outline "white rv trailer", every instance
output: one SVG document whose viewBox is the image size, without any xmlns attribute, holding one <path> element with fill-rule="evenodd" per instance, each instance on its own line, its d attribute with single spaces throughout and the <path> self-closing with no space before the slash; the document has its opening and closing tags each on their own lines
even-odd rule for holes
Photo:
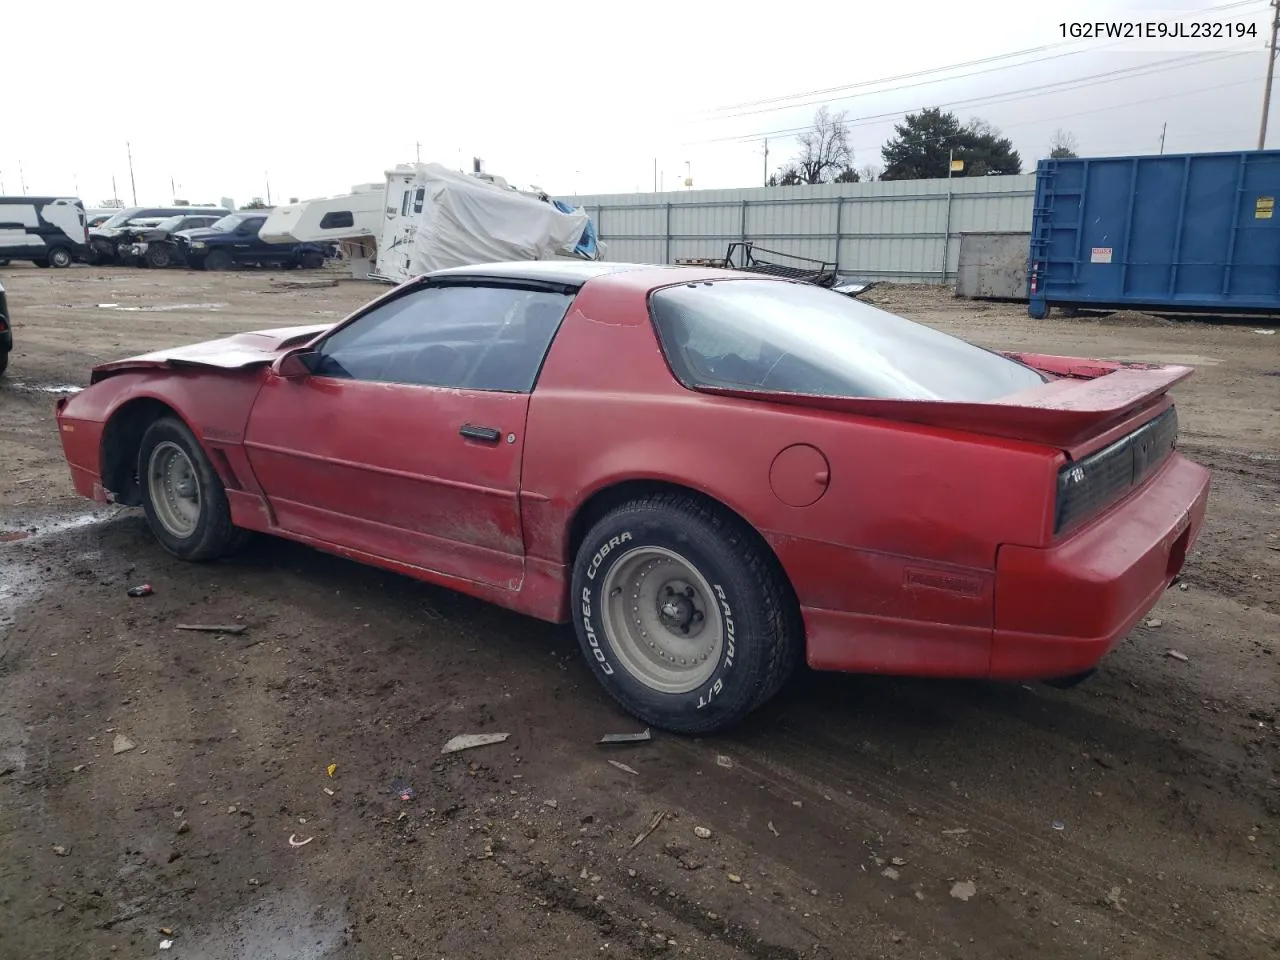
<svg viewBox="0 0 1280 960">
<path fill-rule="evenodd" d="M 353 277 L 360 279 L 367 277 L 375 259 L 377 244 L 382 234 L 384 182 L 355 185 L 349 194 L 304 201 L 275 208 L 260 231 L 260 237 L 268 243 L 339 243 L 344 259 L 350 261 Z"/>
</svg>

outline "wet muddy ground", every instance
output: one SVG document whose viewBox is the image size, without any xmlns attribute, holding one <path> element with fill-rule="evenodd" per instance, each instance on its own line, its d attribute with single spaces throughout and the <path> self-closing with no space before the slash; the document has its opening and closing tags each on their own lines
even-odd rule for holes
<svg viewBox="0 0 1280 960">
<path fill-rule="evenodd" d="M 532 621 L 435 588 L 269 539 L 232 561 L 189 566 L 162 553 L 135 510 L 96 510 L 73 496 L 52 422 L 55 391 L 85 384 L 92 363 L 241 330 L 338 318 L 382 289 L 349 281 L 327 289 L 281 290 L 276 273 L 12 268 L 4 272 L 18 344 L 0 388 L 0 959 L 173 956 L 211 960 L 608 957 L 807 958 L 1211 957 L 1233 960 L 1280 956 L 1280 376 L 1280 343 L 1253 325 L 1163 324 L 1138 317 L 1031 321 L 1019 305 L 964 304 L 939 291 L 880 287 L 871 300 L 995 348 L 1195 362 L 1198 376 L 1177 389 L 1185 450 L 1215 471 L 1209 518 L 1184 580 L 1087 683 L 1076 688 L 801 675 L 780 699 L 728 736 L 601 748 L 601 734 L 636 730 L 587 675 L 570 629 Z M 457 733 L 509 732 L 507 742 L 445 757 L 440 748 Z M 189 633 L 174 628 L 187 622 L 235 624 L 244 632 Z M 144 582 L 154 594 L 132 599 L 126 589 Z"/>
</svg>

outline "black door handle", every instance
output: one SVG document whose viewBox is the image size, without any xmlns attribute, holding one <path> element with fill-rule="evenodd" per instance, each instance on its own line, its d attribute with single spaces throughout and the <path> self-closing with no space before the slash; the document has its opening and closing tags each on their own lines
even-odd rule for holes
<svg viewBox="0 0 1280 960">
<path fill-rule="evenodd" d="M 459 433 L 465 438 L 488 443 L 498 443 L 502 433 L 496 428 L 475 425 L 467 423 L 461 427 Z"/>
</svg>

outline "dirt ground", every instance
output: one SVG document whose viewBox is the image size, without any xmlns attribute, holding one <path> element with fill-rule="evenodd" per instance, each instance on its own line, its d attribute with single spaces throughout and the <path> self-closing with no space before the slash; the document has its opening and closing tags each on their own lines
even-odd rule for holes
<svg viewBox="0 0 1280 960">
<path fill-rule="evenodd" d="M 956 302 L 945 291 L 879 287 L 872 301 L 992 347 L 1196 363 L 1197 377 L 1177 389 L 1185 450 L 1215 471 L 1208 523 L 1184 579 L 1091 680 L 1077 688 L 803 675 L 747 725 L 723 737 L 601 748 L 600 735 L 638 729 L 603 694 L 580 661 L 571 629 L 532 621 L 438 589 L 270 539 L 230 562 L 190 566 L 164 555 L 135 510 L 96 510 L 73 495 L 51 415 L 56 390 L 85 384 L 92 363 L 249 329 L 339 318 L 381 289 L 352 281 L 323 289 L 281 290 L 279 272 L 215 274 L 76 267 L 62 272 L 15 266 L 3 271 L 18 342 L 0 392 L 0 664 L 0 959 L 166 957 L 207 960 L 662 957 L 749 958 L 1259 958 L 1280 956 L 1280 338 L 1254 333 L 1275 324 L 1169 324 L 1143 318 L 1030 320 L 1021 306 Z M 509 732 L 504 744 L 442 757 L 441 746 L 457 733 Z M 242 624 L 241 635 L 177 632 L 188 622 Z M 150 582 L 155 595 L 130 599 L 128 586 Z"/>
</svg>

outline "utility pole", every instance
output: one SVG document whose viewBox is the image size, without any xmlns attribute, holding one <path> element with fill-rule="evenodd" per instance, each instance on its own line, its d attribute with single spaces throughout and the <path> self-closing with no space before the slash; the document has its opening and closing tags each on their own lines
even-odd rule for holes
<svg viewBox="0 0 1280 960">
<path fill-rule="evenodd" d="M 118 190 L 115 176 L 113 173 L 112 178 L 112 199 L 113 203 L 118 201 Z"/>
<path fill-rule="evenodd" d="M 1167 120 L 1162 126 L 1162 131 L 1160 137 L 1160 147 L 1159 154 L 1163 156 L 1167 130 Z"/>
<path fill-rule="evenodd" d="M 658 191 L 658 161 L 655 156 L 653 163 L 653 190 L 656 194 Z"/>
<path fill-rule="evenodd" d="M 177 196 L 175 181 L 173 176 L 171 173 L 171 201 L 176 202 Z"/>
<path fill-rule="evenodd" d="M 763 186 L 768 186 L 769 172 L 768 160 L 769 150 L 768 138 L 764 138 L 764 148 L 763 155 L 764 159 L 763 164 Z"/>
<path fill-rule="evenodd" d="M 130 174 L 133 205 L 137 207 L 136 183 L 132 161 L 131 152 L 131 144 L 126 142 Z"/>
<path fill-rule="evenodd" d="M 269 207 L 271 204 L 271 190 L 269 180 L 269 172 L 264 172 L 264 177 L 266 188 L 266 201 Z"/>
<path fill-rule="evenodd" d="M 1272 0 L 1271 5 L 1274 9 L 1271 27 L 1271 38 L 1268 48 L 1268 62 L 1265 83 L 1258 144 L 1259 151 L 1265 148 L 1268 120 L 1275 67 L 1277 34 L 1280 29 L 1280 0 Z"/>
<path fill-rule="evenodd" d="M 420 151 L 421 145 L 420 141 L 415 142 L 416 152 L 416 162 L 421 163 Z"/>
<path fill-rule="evenodd" d="M 25 182 L 25 176 L 23 166 L 20 160 L 19 164 L 20 178 L 20 184 L 23 196 L 27 195 L 27 188 Z"/>
</svg>

